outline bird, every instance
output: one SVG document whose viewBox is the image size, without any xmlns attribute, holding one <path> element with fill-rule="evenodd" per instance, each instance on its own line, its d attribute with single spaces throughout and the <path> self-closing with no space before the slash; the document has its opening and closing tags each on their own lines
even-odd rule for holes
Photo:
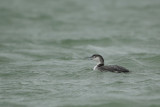
<svg viewBox="0 0 160 107">
<path fill-rule="evenodd" d="M 97 61 L 97 65 L 92 69 L 94 70 L 98 70 L 102 72 L 106 71 L 107 72 L 123 73 L 126 73 L 131 72 L 129 70 L 124 67 L 117 65 L 104 65 L 104 60 L 102 56 L 98 54 L 94 54 L 90 57 L 88 57 L 89 59 Z"/>
</svg>

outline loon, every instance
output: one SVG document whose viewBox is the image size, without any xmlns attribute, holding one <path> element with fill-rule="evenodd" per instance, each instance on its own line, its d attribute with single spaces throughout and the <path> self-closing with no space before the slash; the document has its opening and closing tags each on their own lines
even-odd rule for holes
<svg viewBox="0 0 160 107">
<path fill-rule="evenodd" d="M 129 70 L 121 66 L 115 65 L 110 65 L 104 66 L 104 60 L 102 56 L 98 54 L 95 54 L 90 57 L 87 58 L 91 58 L 89 59 L 94 60 L 98 62 L 97 65 L 92 69 L 94 70 L 98 70 L 102 72 L 104 71 L 109 72 L 122 73 L 123 72 L 124 73 L 131 72 Z"/>
</svg>

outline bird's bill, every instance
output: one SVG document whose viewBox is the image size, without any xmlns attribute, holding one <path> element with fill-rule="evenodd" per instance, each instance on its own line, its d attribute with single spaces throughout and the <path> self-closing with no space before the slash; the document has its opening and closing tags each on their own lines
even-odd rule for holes
<svg viewBox="0 0 160 107">
<path fill-rule="evenodd" d="M 86 57 L 86 59 L 94 60 L 93 59 L 92 55 L 91 57 Z"/>
</svg>

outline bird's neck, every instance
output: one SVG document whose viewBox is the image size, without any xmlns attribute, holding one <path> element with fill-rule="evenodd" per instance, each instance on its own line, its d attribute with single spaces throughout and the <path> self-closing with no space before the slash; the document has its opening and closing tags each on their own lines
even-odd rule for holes
<svg viewBox="0 0 160 107">
<path fill-rule="evenodd" d="M 96 70 L 98 66 L 99 67 L 104 66 L 104 61 L 103 57 L 99 57 L 96 61 L 98 62 L 97 65 L 92 69 Z"/>
<path fill-rule="evenodd" d="M 96 66 L 101 67 L 99 66 L 104 66 L 104 60 L 99 60 Z"/>
<path fill-rule="evenodd" d="M 98 69 L 96 68 L 99 67 L 104 66 L 104 63 L 99 63 L 92 69 L 94 70 Z"/>
<path fill-rule="evenodd" d="M 101 64 L 97 64 L 97 67 L 105 66 L 104 65 L 102 62 Z"/>
<path fill-rule="evenodd" d="M 95 71 L 97 68 L 98 67 L 104 66 L 104 63 L 102 62 L 98 62 L 96 66 L 94 68 Z"/>
<path fill-rule="evenodd" d="M 104 61 L 103 57 L 99 57 L 97 65 L 104 65 Z"/>
</svg>

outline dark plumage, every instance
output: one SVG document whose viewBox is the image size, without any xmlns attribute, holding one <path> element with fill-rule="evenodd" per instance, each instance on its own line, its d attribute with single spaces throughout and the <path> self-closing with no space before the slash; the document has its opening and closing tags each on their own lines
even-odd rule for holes
<svg viewBox="0 0 160 107">
<path fill-rule="evenodd" d="M 114 72 L 119 73 L 124 72 L 125 73 L 129 72 L 129 70 L 121 66 L 115 65 L 108 65 L 104 66 L 104 60 L 102 56 L 98 54 L 95 54 L 90 57 L 88 58 L 92 58 L 90 59 L 94 60 L 98 62 L 96 66 L 94 68 L 95 71 L 96 69 L 102 72 L 105 71 Z"/>
</svg>

